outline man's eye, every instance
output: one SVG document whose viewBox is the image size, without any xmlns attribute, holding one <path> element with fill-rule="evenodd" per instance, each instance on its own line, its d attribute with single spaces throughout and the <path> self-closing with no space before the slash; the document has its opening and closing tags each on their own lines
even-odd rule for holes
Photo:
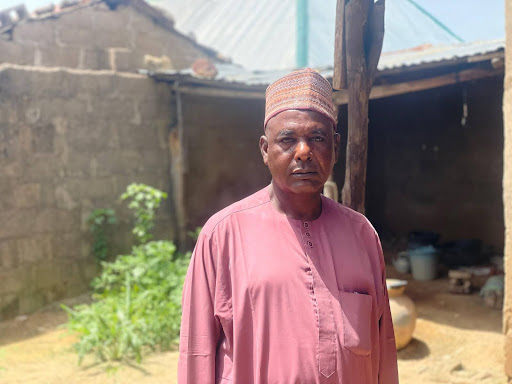
<svg viewBox="0 0 512 384">
<path fill-rule="evenodd" d="M 324 141 L 324 138 L 320 136 L 316 137 L 313 137 L 313 141 L 320 142 L 320 141 Z"/>
<path fill-rule="evenodd" d="M 294 139 L 292 138 L 282 138 L 281 141 L 283 143 L 292 143 Z"/>
</svg>

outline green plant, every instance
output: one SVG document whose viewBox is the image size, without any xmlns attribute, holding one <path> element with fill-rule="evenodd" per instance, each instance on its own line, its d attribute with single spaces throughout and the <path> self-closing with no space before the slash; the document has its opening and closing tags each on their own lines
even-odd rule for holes
<svg viewBox="0 0 512 384">
<path fill-rule="evenodd" d="M 79 334 L 80 338 L 74 347 L 79 354 L 79 364 L 87 354 L 94 354 L 99 361 L 113 361 L 133 358 L 140 362 L 144 353 L 149 350 L 168 349 L 177 341 L 181 319 L 181 298 L 183 285 L 190 258 L 190 253 L 179 254 L 171 241 L 148 241 L 152 238 L 151 231 L 154 227 L 155 213 L 161 202 L 167 195 L 163 192 L 142 184 L 130 184 L 120 199 L 129 200 L 129 207 L 135 214 L 135 226 L 133 231 L 140 245 L 133 247 L 130 254 L 118 256 L 113 262 L 101 261 L 101 274 L 92 282 L 93 294 L 93 303 L 72 308 L 62 305 L 68 314 L 68 329 Z M 104 210 L 96 210 L 97 214 L 91 216 L 91 224 L 104 225 L 112 215 Z"/>
<path fill-rule="evenodd" d="M 155 213 L 162 200 L 167 198 L 167 194 L 159 190 L 144 184 L 131 183 L 127 188 L 126 192 L 121 195 L 121 200 L 129 200 L 128 208 L 134 211 L 135 221 L 135 225 L 132 231 L 136 238 L 139 244 L 144 244 L 153 238 L 151 232 L 154 226 L 155 217 Z"/>
<path fill-rule="evenodd" d="M 109 250 L 106 232 L 108 225 L 112 225 L 117 223 L 115 212 L 111 209 L 95 209 L 87 218 L 86 222 L 93 235 L 93 253 L 97 261 L 100 262 L 106 260 Z"/>
<path fill-rule="evenodd" d="M 133 248 L 131 254 L 119 256 L 114 262 L 103 262 L 102 274 L 93 281 L 94 299 L 93 304 L 79 306 L 74 309 L 62 306 L 69 314 L 68 329 L 80 333 L 80 340 L 75 346 L 80 362 L 86 354 L 92 353 L 101 361 L 120 360 L 124 358 L 134 358 L 140 363 L 145 350 L 169 349 L 178 337 L 181 318 L 181 300 L 182 288 L 190 257 L 189 253 L 184 255 L 176 253 L 176 248 L 172 242 L 164 241 L 154 241 Z"/>
</svg>

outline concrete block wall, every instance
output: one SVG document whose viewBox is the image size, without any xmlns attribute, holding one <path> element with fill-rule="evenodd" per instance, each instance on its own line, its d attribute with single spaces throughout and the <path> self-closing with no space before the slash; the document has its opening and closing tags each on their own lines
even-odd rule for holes
<svg viewBox="0 0 512 384">
<path fill-rule="evenodd" d="M 109 72 L 39 68 L 0 64 L 0 319 L 34 310 L 49 302 L 84 292 L 96 271 L 94 258 L 91 253 L 92 240 L 84 222 L 94 208 L 115 208 L 121 221 L 112 231 L 114 247 L 113 252 L 127 252 L 131 242 L 131 216 L 126 207 L 118 198 L 130 182 L 142 182 L 170 192 L 168 131 L 174 120 L 171 94 L 167 84 L 158 84 L 144 76 Z M 158 238 L 173 238 L 174 232 L 171 204 L 168 200 L 159 211 Z"/>
<path fill-rule="evenodd" d="M 98 70 L 109 70 L 133 72 L 144 67 L 144 54 L 160 57 L 164 55 L 169 57 L 174 69 L 188 68 L 199 57 L 209 57 L 212 53 L 196 44 L 191 40 L 177 32 L 158 25 L 148 17 L 129 5 L 120 5 L 113 11 L 104 3 L 98 3 L 64 13 L 56 14 L 54 18 L 35 20 L 26 20 L 15 26 L 11 40 L 0 39 L 0 63 L 5 62 L 23 65 L 53 67 L 62 67 Z"/>
</svg>

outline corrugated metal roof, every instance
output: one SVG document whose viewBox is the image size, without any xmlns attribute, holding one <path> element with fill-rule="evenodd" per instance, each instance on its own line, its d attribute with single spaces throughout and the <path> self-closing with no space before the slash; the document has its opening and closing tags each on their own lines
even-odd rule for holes
<svg viewBox="0 0 512 384">
<path fill-rule="evenodd" d="M 250 69 L 275 69 L 292 68 L 296 66 L 296 0 L 148 0 L 154 5 L 162 8 L 173 15 L 176 23 L 176 28 L 186 34 L 193 34 L 198 42 L 211 47 L 222 54 L 230 58 L 236 63 Z M 458 42 L 454 36 L 408 0 L 387 0 L 385 19 L 386 31 L 383 48 L 385 52 L 405 49 L 424 44 L 444 44 Z M 309 0 L 308 12 L 309 16 L 309 45 L 308 66 L 323 67 L 331 65 L 333 60 L 336 0 Z"/>
<path fill-rule="evenodd" d="M 462 43 L 438 46 L 424 46 L 409 50 L 383 54 L 378 65 L 379 71 L 393 70 L 404 68 L 437 63 L 440 65 L 457 60 L 468 60 L 483 55 L 494 53 L 498 56 L 502 56 L 505 45 L 504 40 L 495 40 L 491 41 L 487 41 L 468 43 Z M 291 71 L 291 69 L 264 71 L 252 71 L 237 65 L 231 64 L 215 64 L 218 71 L 217 77 L 209 80 L 198 78 L 198 81 L 205 83 L 225 83 L 240 84 L 250 86 L 266 86 Z M 192 79 L 196 78 L 191 68 L 179 71 L 162 71 L 155 75 L 173 76 Z M 327 78 L 332 78 L 333 72 L 332 66 L 331 67 L 317 68 L 322 75 Z"/>
<path fill-rule="evenodd" d="M 412 49 L 394 52 L 383 53 L 380 59 L 378 67 L 381 70 L 412 66 L 427 63 L 433 63 L 485 54 L 505 49 L 505 40 L 493 40 L 491 41 L 480 41 L 468 43 L 462 43 L 446 45 L 428 46 L 422 46 Z"/>
</svg>

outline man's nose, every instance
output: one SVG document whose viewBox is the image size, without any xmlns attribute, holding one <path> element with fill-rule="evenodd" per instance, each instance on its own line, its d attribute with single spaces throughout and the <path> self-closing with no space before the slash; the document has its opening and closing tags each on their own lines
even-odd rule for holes
<svg viewBox="0 0 512 384">
<path fill-rule="evenodd" d="M 299 141 L 299 142 L 296 149 L 296 160 L 303 160 L 301 161 L 311 160 L 311 149 L 307 142 L 305 141 Z"/>
</svg>

